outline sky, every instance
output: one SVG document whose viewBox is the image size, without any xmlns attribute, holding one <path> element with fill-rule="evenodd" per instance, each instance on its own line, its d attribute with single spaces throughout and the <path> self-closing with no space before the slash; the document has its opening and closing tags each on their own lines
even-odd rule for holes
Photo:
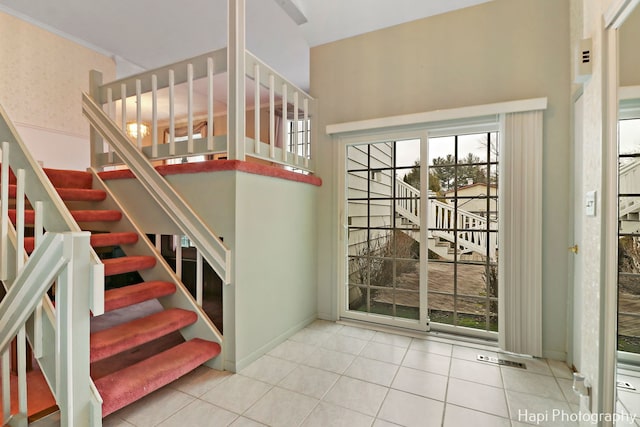
<svg viewBox="0 0 640 427">
<path fill-rule="evenodd" d="M 467 157 L 468 153 L 472 153 L 481 158 L 482 161 L 486 160 L 486 146 L 484 142 L 486 139 L 486 134 L 466 135 L 459 137 L 459 158 Z M 396 149 L 397 159 L 397 166 L 412 166 L 416 160 L 420 159 L 420 140 L 416 139 L 412 140 L 407 140 L 397 141 Z M 449 154 L 453 154 L 454 146 L 454 137 L 429 138 L 429 154 L 428 165 L 433 164 L 433 159 L 440 157 L 445 157 Z M 402 178 L 410 169 L 398 170 L 398 175 Z"/>
</svg>

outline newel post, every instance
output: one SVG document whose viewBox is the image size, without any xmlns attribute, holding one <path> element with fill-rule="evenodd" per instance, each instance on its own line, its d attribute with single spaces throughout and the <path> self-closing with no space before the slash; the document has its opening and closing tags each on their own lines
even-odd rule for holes
<svg viewBox="0 0 640 427">
<path fill-rule="evenodd" d="M 56 289 L 56 331 L 57 376 L 56 394 L 61 413 L 61 426 L 87 427 L 92 426 L 92 402 L 89 355 L 90 317 L 90 297 L 88 284 L 90 280 L 90 232 L 74 232 L 65 235 L 64 246 L 64 256 L 70 261 L 58 277 Z"/>
<path fill-rule="evenodd" d="M 90 128 L 90 161 L 91 167 L 96 168 L 97 166 L 97 154 L 103 152 L 103 139 L 92 125 Z M 103 82 L 103 77 L 101 72 L 94 70 L 90 71 L 90 77 L 89 94 L 94 101 L 100 105 L 104 104 L 101 98 L 100 87 Z"/>
<path fill-rule="evenodd" d="M 245 0 L 228 0 L 228 44 L 227 48 L 228 80 L 228 98 L 227 131 L 228 159 L 233 160 L 245 160 L 245 106 L 246 102 L 245 93 L 246 60 L 245 55 L 246 44 L 245 33 Z"/>
</svg>

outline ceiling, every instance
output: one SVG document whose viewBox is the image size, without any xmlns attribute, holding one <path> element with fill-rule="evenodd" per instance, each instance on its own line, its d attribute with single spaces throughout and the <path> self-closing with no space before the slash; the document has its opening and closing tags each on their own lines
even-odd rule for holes
<svg viewBox="0 0 640 427">
<path fill-rule="evenodd" d="M 11 14 L 81 43 L 115 58 L 120 76 L 160 66 L 226 46 L 226 28 L 227 0 L 191 0 L 181 3 L 162 0 L 113 0 L 107 1 L 85 0 L 0 0 L 0 10 Z M 488 0 L 246 0 L 247 48 L 302 88 L 309 88 L 309 48 L 318 45 L 421 18 L 483 3 Z M 293 7 L 294 12 L 301 13 L 307 22 L 298 26 L 290 16 Z"/>
</svg>

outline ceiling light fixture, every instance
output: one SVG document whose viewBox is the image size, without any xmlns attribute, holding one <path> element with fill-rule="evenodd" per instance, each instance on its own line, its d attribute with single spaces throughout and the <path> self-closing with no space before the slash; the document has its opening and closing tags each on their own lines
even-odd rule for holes
<svg viewBox="0 0 640 427">
<path fill-rule="evenodd" d="M 149 134 L 149 126 L 144 123 L 131 122 L 126 124 L 126 131 L 129 136 L 133 138 L 137 138 L 139 130 L 142 139 Z"/>
</svg>

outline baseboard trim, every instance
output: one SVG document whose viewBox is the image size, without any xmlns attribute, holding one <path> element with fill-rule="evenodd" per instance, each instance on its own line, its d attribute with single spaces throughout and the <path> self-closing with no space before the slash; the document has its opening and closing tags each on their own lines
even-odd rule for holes
<svg viewBox="0 0 640 427">
<path fill-rule="evenodd" d="M 318 318 L 318 314 L 314 314 L 291 327 L 270 341 L 249 354 L 241 359 L 236 361 L 233 365 L 233 369 L 231 369 L 231 363 L 225 365 L 225 369 L 234 372 L 239 372 L 253 362 L 263 355 L 267 353 L 290 337 L 310 324 Z"/>
</svg>

